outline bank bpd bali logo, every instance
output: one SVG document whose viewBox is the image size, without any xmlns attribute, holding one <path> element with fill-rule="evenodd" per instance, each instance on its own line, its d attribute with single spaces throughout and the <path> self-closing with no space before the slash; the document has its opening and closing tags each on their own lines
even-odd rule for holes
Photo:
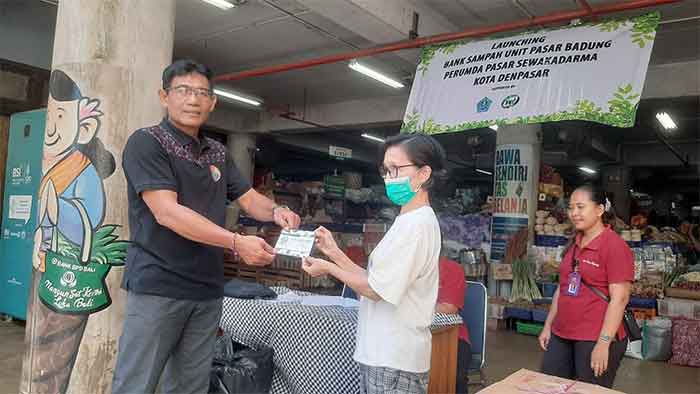
<svg viewBox="0 0 700 394">
<path fill-rule="evenodd" d="M 487 97 L 482 98 L 477 104 L 476 109 L 477 113 L 483 113 L 488 112 L 491 106 L 493 101 Z"/>
</svg>

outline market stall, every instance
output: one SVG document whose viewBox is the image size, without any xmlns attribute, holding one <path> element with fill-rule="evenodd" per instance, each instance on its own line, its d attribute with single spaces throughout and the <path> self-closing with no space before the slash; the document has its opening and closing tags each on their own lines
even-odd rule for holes
<svg viewBox="0 0 700 394">
<path fill-rule="evenodd" d="M 696 350 L 700 344 L 697 337 L 692 337 L 700 327 L 700 266 L 692 260 L 697 252 L 697 237 L 693 231 L 697 231 L 698 226 L 687 222 L 676 228 L 667 226 L 660 228 L 650 224 L 646 215 L 632 216 L 628 224 L 621 217 L 630 216 L 628 212 L 618 212 L 612 227 L 627 243 L 634 254 L 635 278 L 632 288 L 632 296 L 627 308 L 634 313 L 644 334 L 642 340 L 630 344 L 627 355 L 639 359 L 670 362 L 679 365 L 700 366 L 700 355 Z M 555 169 L 545 165 L 540 173 L 539 202 L 533 229 L 534 237 L 533 244 L 521 259 L 517 260 L 506 269 L 492 272 L 498 279 L 512 281 L 513 289 L 509 297 L 493 297 L 490 301 L 490 317 L 496 319 L 492 326 L 512 328 L 523 334 L 538 335 L 541 331 L 551 303 L 551 298 L 558 285 L 558 272 L 563 254 L 573 235 L 573 228 L 566 215 L 566 189 L 563 180 Z"/>
</svg>

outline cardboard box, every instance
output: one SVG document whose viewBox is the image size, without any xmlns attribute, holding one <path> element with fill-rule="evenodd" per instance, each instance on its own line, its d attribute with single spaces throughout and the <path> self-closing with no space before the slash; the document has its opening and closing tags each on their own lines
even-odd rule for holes
<svg viewBox="0 0 700 394">
<path fill-rule="evenodd" d="M 503 319 L 504 317 L 504 313 L 505 305 L 503 304 L 495 304 L 489 303 L 488 306 L 488 317 L 490 318 L 499 319 Z"/>
<path fill-rule="evenodd" d="M 599 386 L 551 376 L 531 371 L 525 369 L 521 369 L 500 382 L 492 385 L 478 392 L 477 394 L 538 394 L 542 393 L 553 394 L 623 394 L 622 392 L 609 389 Z"/>
<path fill-rule="evenodd" d="M 504 264 L 492 263 L 491 266 L 491 275 L 494 280 L 513 280 L 512 269 L 512 264 Z"/>
<path fill-rule="evenodd" d="M 683 299 L 700 300 L 700 291 L 695 291 L 679 288 L 666 288 L 665 293 L 666 297 L 681 298 Z"/>
</svg>

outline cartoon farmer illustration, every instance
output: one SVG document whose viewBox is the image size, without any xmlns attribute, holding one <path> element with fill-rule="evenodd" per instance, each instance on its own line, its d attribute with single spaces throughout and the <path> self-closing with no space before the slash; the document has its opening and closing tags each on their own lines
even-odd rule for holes
<svg viewBox="0 0 700 394">
<path fill-rule="evenodd" d="M 114 158 L 97 137 L 103 116 L 98 99 L 83 96 L 77 84 L 63 71 L 55 70 L 51 73 L 43 155 L 43 176 L 39 191 L 39 228 L 35 231 L 33 262 L 38 279 L 36 295 L 41 302 L 33 303 L 35 320 L 34 335 L 38 337 L 35 343 L 39 343 L 31 370 L 32 392 L 62 393 L 66 391 L 89 314 L 102 310 L 112 303 L 104 281 L 111 267 L 123 264 L 127 243 L 119 240 L 115 232 L 118 226 L 103 224 L 106 206 L 103 180 L 113 174 L 116 168 Z"/>
</svg>

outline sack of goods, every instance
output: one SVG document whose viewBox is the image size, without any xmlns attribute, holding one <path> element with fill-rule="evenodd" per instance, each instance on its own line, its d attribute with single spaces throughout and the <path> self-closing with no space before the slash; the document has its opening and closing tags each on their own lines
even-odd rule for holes
<svg viewBox="0 0 700 394">
<path fill-rule="evenodd" d="M 643 330 L 643 344 L 642 348 L 645 359 L 655 361 L 668 361 L 672 355 L 672 320 L 663 318 L 658 318 L 646 321 Z"/>
</svg>

